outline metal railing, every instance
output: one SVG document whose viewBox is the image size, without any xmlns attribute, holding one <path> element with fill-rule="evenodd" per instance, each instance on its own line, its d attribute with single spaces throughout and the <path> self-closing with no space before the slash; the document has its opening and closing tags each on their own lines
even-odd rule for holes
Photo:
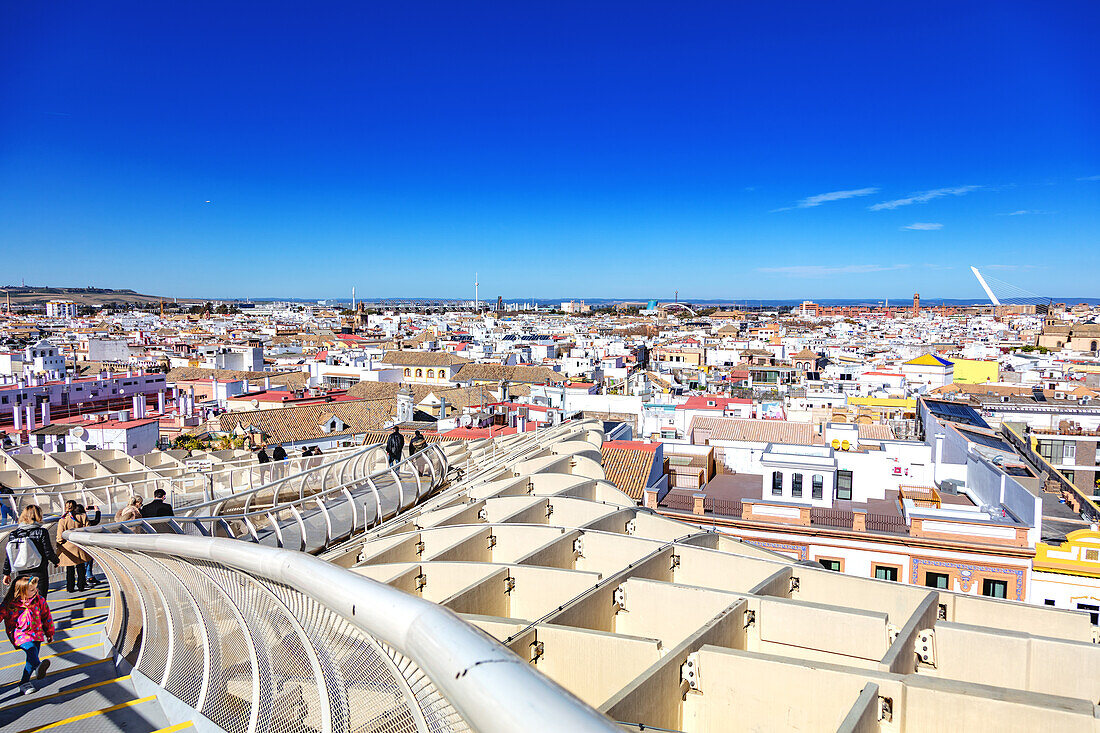
<svg viewBox="0 0 1100 733">
<path fill-rule="evenodd" d="M 398 514 L 446 483 L 449 463 L 439 443 L 392 466 L 368 473 L 378 455 L 374 445 L 349 458 L 342 481 L 315 494 L 233 514 L 147 519 L 68 532 L 66 538 L 90 551 L 111 580 L 112 599 L 107 634 L 118 656 L 133 668 L 134 680 L 190 716 L 192 710 L 220 729 L 233 733 L 385 730 L 390 731 L 613 731 L 610 721 L 554 683 L 502 645 L 441 606 L 289 548 L 313 550 Z M 505 449 L 475 469 L 476 474 L 489 481 L 571 431 L 550 430 Z M 282 479 L 290 485 L 302 483 L 299 475 Z"/>
<path fill-rule="evenodd" d="M 611 722 L 504 647 L 445 608 L 308 555 L 216 538 L 71 532 L 70 539 L 91 550 L 109 575 L 114 593 L 107 630 L 120 656 L 133 666 L 139 685 L 151 684 L 229 733 L 386 730 L 400 733 L 458 731 L 615 731 Z"/>
<path fill-rule="evenodd" d="M 845 510 L 832 509 L 816 507 L 811 507 L 810 516 L 811 525 L 817 525 L 849 529 L 853 529 L 854 512 Z"/>
<path fill-rule="evenodd" d="M 1100 506 L 1096 501 L 1096 497 L 1090 495 L 1076 486 L 1058 469 L 1047 459 L 1032 447 L 1031 442 L 1028 435 L 1017 432 L 1013 427 L 1006 423 L 1002 423 L 1001 432 L 1008 441 L 1021 454 L 1040 472 L 1056 483 L 1062 491 L 1071 495 L 1078 505 L 1081 516 L 1087 521 L 1094 522 L 1100 520 Z"/>
<path fill-rule="evenodd" d="M 284 466 L 284 474 L 297 473 L 321 460 L 325 462 L 363 450 L 362 445 L 334 450 L 321 456 L 295 457 L 279 462 L 260 465 L 252 454 L 214 465 L 210 470 L 190 470 L 186 464 L 152 466 L 139 470 L 49 485 L 12 487 L 13 494 L 0 497 L 14 509 L 25 503 L 36 503 L 46 512 L 61 512 L 67 499 L 84 505 L 96 504 L 109 514 L 125 505 L 132 496 L 150 497 L 157 488 L 166 491 L 168 502 L 175 507 L 231 496 L 264 483 L 271 473 L 271 466 Z"/>
<path fill-rule="evenodd" d="M 438 444 L 430 444 L 424 450 L 397 463 L 378 470 L 371 470 L 381 450 L 378 446 L 371 446 L 351 456 L 265 485 L 253 491 L 191 507 L 173 517 L 145 518 L 102 525 L 92 530 L 98 532 L 180 534 L 238 539 L 312 553 L 319 552 L 332 543 L 348 539 L 411 508 L 445 484 L 449 469 L 446 453 Z M 303 489 L 312 480 L 325 487 L 314 492 Z M 265 496 L 272 500 L 257 509 L 254 500 Z"/>
</svg>

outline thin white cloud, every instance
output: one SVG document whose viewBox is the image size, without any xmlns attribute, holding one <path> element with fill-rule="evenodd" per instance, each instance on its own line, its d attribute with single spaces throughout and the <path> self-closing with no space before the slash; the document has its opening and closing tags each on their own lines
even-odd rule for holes
<svg viewBox="0 0 1100 733">
<path fill-rule="evenodd" d="M 939 230 L 943 228 L 943 223 L 923 223 L 917 222 L 903 227 L 901 228 L 906 230 L 929 231 Z"/>
<path fill-rule="evenodd" d="M 903 206 L 919 203 L 924 203 L 940 197 L 951 196 L 960 196 L 981 188 L 981 186 L 971 185 L 955 187 L 943 188 L 914 193 L 906 197 L 878 203 L 869 207 L 870 211 L 891 210 Z"/>
<path fill-rule="evenodd" d="M 1081 181 L 1100 181 L 1100 174 L 1094 175 L 1089 176 L 1081 177 L 1076 180 Z"/>
<path fill-rule="evenodd" d="M 809 278 L 848 274 L 863 274 L 905 269 L 911 266 L 907 264 L 887 265 L 862 265 L 827 266 L 823 265 L 799 265 L 776 267 L 768 267 L 756 268 L 757 272 L 787 275 L 793 277 L 802 277 Z"/>
<path fill-rule="evenodd" d="M 868 187 L 859 189 L 835 191 L 819 194 L 802 199 L 793 206 L 779 208 L 772 210 L 772 213 L 776 212 L 789 210 L 797 208 L 810 208 L 818 206 L 824 203 L 869 195 L 876 193 L 880 190 L 875 187 Z"/>
</svg>

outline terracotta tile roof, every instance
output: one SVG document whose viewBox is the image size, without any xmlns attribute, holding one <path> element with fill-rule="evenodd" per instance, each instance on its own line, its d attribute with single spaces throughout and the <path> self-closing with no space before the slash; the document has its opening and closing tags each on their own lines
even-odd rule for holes
<svg viewBox="0 0 1100 733">
<path fill-rule="evenodd" d="M 277 385 L 294 389 L 308 387 L 309 374 L 299 371 L 278 372 L 245 371 L 191 367 L 178 367 L 169 371 L 166 376 L 166 382 L 170 384 L 175 382 L 205 380 L 215 378 L 221 381 L 234 381 L 244 379 L 254 382 L 261 382 L 266 378 L 270 378 L 273 385 Z"/>
<path fill-rule="evenodd" d="M 467 363 L 461 367 L 454 377 L 454 381 L 458 382 L 477 381 L 502 381 L 517 382 L 529 384 L 542 384 L 548 382 L 556 383 L 564 381 L 565 377 L 560 373 L 546 367 L 521 365 L 505 366 L 493 364 Z"/>
<path fill-rule="evenodd" d="M 395 404 L 388 401 L 354 400 L 274 409 L 223 413 L 218 419 L 220 431 L 231 432 L 238 426 L 245 430 L 253 427 L 268 436 L 271 442 L 290 443 L 346 436 L 356 436 L 374 430 L 384 429 L 385 423 L 395 415 Z M 325 433 L 322 427 L 333 415 L 346 425 L 343 431 Z"/>
<path fill-rule="evenodd" d="M 447 352 L 434 352 L 399 350 L 385 351 L 382 359 L 383 363 L 399 366 L 430 366 L 434 367 L 459 365 L 468 364 L 469 360 Z"/>
<path fill-rule="evenodd" d="M 601 450 L 602 462 L 606 478 L 636 501 L 642 500 L 655 456 L 655 450 L 609 447 L 606 443 Z"/>
<path fill-rule="evenodd" d="M 864 424 L 860 423 L 858 427 L 859 438 L 869 440 L 892 440 L 897 439 L 891 426 L 880 424 Z"/>
<path fill-rule="evenodd" d="M 349 388 L 346 393 L 351 397 L 375 400 L 396 400 L 396 396 L 402 387 L 407 387 L 412 392 L 414 405 L 420 405 L 432 395 L 438 398 L 446 399 L 449 405 L 460 407 L 482 404 L 483 398 L 487 404 L 497 400 L 488 388 L 474 387 L 458 387 L 363 381 Z"/>
<path fill-rule="evenodd" d="M 705 439 L 805 445 L 822 445 L 822 438 L 816 432 L 812 424 L 774 420 L 697 417 L 692 420 L 689 432 L 694 442 Z M 698 430 L 708 434 L 704 436 L 697 435 Z"/>
</svg>

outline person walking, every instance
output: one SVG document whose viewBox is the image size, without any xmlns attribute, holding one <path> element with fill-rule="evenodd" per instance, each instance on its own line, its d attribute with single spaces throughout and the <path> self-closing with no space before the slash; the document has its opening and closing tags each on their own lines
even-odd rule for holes
<svg viewBox="0 0 1100 733">
<path fill-rule="evenodd" d="M 100 523 L 102 516 L 101 511 L 96 505 L 90 505 L 85 509 L 88 514 L 87 526 L 96 526 Z M 100 581 L 94 576 L 93 559 L 90 555 L 85 567 L 86 571 L 87 585 L 93 588 L 99 585 Z"/>
<path fill-rule="evenodd" d="M 392 466 L 401 460 L 401 456 L 404 446 L 404 437 L 401 433 L 398 426 L 394 424 L 392 433 L 388 437 L 385 447 L 385 451 L 388 458 L 388 465 Z"/>
<path fill-rule="evenodd" d="M 415 430 L 414 435 L 409 444 L 409 449 L 410 457 L 419 453 L 427 448 L 427 442 L 420 430 Z M 413 460 L 412 462 L 418 475 L 423 475 L 426 464 L 426 458 L 422 457 Z"/>
<path fill-rule="evenodd" d="M 423 450 L 427 447 L 427 442 L 420 430 L 416 430 L 413 437 L 410 442 L 410 454 L 416 454 Z"/>
<path fill-rule="evenodd" d="M 17 524 L 17 517 L 14 508 L 14 491 L 4 483 L 0 481 L 0 525 Z"/>
<path fill-rule="evenodd" d="M 12 644 L 26 654 L 19 690 L 23 695 L 32 694 L 36 690 L 30 680 L 33 673 L 39 681 L 44 678 L 50 665 L 50 660 L 39 660 L 42 642 L 52 643 L 55 632 L 55 626 L 45 596 L 39 590 L 40 580 L 32 575 L 18 578 L 0 606 L 0 615 L 3 619 L 6 632 Z"/>
<path fill-rule="evenodd" d="M 126 506 L 121 509 L 116 513 L 114 518 L 116 522 L 126 522 L 142 518 L 142 514 L 143 498 L 139 496 L 132 496 Z"/>
<path fill-rule="evenodd" d="M 260 484 L 262 485 L 268 482 L 271 470 L 270 465 L 271 459 L 267 452 L 265 447 L 261 446 L 256 454 L 259 470 Z"/>
<path fill-rule="evenodd" d="M 166 497 L 166 490 L 158 488 L 153 493 L 154 499 L 141 507 L 141 514 L 142 518 L 170 517 L 174 516 L 174 511 L 171 505 L 165 501 Z"/>
<path fill-rule="evenodd" d="M 43 597 L 47 597 L 49 586 L 49 564 L 57 565 L 60 561 L 51 541 L 48 532 L 42 525 L 42 515 L 38 505 L 26 505 L 19 516 L 19 526 L 9 534 L 3 569 L 3 579 L 5 584 L 11 584 L 13 574 L 16 580 L 29 575 L 38 579 L 38 593 Z"/>
<path fill-rule="evenodd" d="M 67 514 L 60 519 L 57 525 L 56 539 L 59 550 L 60 561 L 59 565 L 66 569 L 66 589 L 68 593 L 83 592 L 86 587 L 86 570 L 85 565 L 89 558 L 88 554 L 81 548 L 63 537 L 65 531 L 82 529 L 87 526 L 87 516 L 83 506 L 77 504 L 71 513 Z"/>
</svg>

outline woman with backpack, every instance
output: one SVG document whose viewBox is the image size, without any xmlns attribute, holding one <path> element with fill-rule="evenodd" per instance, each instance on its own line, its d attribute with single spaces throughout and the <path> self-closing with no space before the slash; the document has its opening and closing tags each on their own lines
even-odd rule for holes
<svg viewBox="0 0 1100 733">
<path fill-rule="evenodd" d="M 86 586 L 86 564 L 90 558 L 86 551 L 65 539 L 63 535 L 66 531 L 82 529 L 88 525 L 86 511 L 82 505 L 76 503 L 71 512 L 62 517 L 58 522 L 56 536 L 60 559 L 60 566 L 65 567 L 66 573 L 66 590 L 70 593 L 85 591 Z"/>
<path fill-rule="evenodd" d="M 50 660 L 39 661 L 42 642 L 52 643 L 55 632 L 55 626 L 44 595 L 39 592 L 40 580 L 33 576 L 24 576 L 17 579 L 0 606 L 0 611 L 9 639 L 15 647 L 24 651 L 26 658 L 19 689 L 21 694 L 32 694 L 35 690 L 30 681 L 31 675 L 36 673 L 36 679 L 43 679 L 50 665 Z"/>
<path fill-rule="evenodd" d="M 47 597 L 49 584 L 48 575 L 50 563 L 57 565 L 60 561 L 55 551 L 48 532 L 42 525 L 42 515 L 38 505 L 26 505 L 19 516 L 19 526 L 9 534 L 3 570 L 5 584 L 10 583 L 13 575 L 16 579 L 27 576 L 38 577 L 38 594 L 43 598 Z"/>
</svg>

